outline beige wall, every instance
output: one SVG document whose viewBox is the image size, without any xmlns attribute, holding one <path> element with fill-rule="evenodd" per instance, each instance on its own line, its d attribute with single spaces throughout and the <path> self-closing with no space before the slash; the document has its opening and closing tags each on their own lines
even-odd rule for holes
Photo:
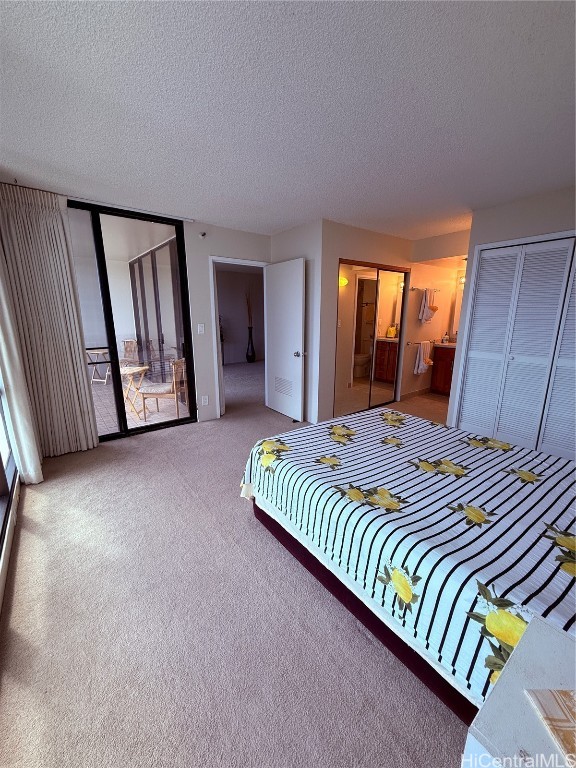
<svg viewBox="0 0 576 768">
<path fill-rule="evenodd" d="M 319 420 L 319 390 L 318 386 L 321 343 L 321 334 L 322 268 L 322 222 L 319 221 L 297 227 L 271 237 L 271 262 L 280 262 L 300 258 L 305 258 L 305 300 L 306 304 L 305 315 L 305 390 L 304 417 L 306 421 L 315 422 Z M 334 355 L 331 363 L 333 371 L 334 365 Z"/>
<path fill-rule="evenodd" d="M 245 363 L 248 340 L 248 329 L 246 294 L 250 294 L 252 309 L 253 342 L 257 361 L 264 360 L 264 310 L 263 277 L 261 268 L 257 274 L 245 271 L 217 271 L 218 310 L 221 317 L 224 340 L 223 347 L 223 364 Z"/>
<path fill-rule="evenodd" d="M 338 288 L 338 309 L 335 375 L 335 389 L 341 398 L 352 381 L 352 359 L 354 345 L 355 323 L 355 294 L 356 288 L 355 273 L 350 265 L 341 265 L 339 275 L 346 277 L 349 281 L 347 285 Z"/>
<path fill-rule="evenodd" d="M 414 374 L 417 347 L 415 343 L 422 341 L 440 340 L 446 331 L 450 332 L 450 320 L 455 294 L 457 268 L 424 264 L 414 264 L 411 275 L 411 286 L 418 290 L 409 290 L 405 324 L 405 340 L 414 343 L 405 346 L 401 392 L 403 396 L 430 388 L 432 367 L 422 374 Z M 422 324 L 418 317 L 424 288 L 439 288 L 434 300 L 438 310 L 429 323 Z"/>
<path fill-rule="evenodd" d="M 185 222 L 184 227 L 192 326 L 196 388 L 199 420 L 204 421 L 220 417 L 220 410 L 217 394 L 217 386 L 215 360 L 215 340 L 218 336 L 212 304 L 211 256 L 268 262 L 270 255 L 270 237 L 266 236 L 203 224 L 199 222 Z M 209 406 L 201 406 L 200 402 L 203 395 L 209 396 Z M 202 335 L 198 334 L 198 324 L 204 324 L 206 332 Z M 197 237 L 201 231 L 207 233 L 204 239 Z"/>
<path fill-rule="evenodd" d="M 575 187 L 570 187 L 543 194 L 524 198 L 502 205 L 474 211 L 470 238 L 469 253 L 472 257 L 476 245 L 491 243 L 574 229 L 576 224 L 575 203 Z"/>
<path fill-rule="evenodd" d="M 411 267 L 410 258 L 413 243 L 407 240 L 337 223 L 327 220 L 322 220 L 322 259 L 320 336 L 321 340 L 320 348 L 318 390 L 318 421 L 332 418 L 334 397 L 338 299 L 338 268 L 340 259 L 346 259 L 393 266 Z"/>
<path fill-rule="evenodd" d="M 436 259 L 463 256 L 468 253 L 470 237 L 470 229 L 446 234 L 439 236 L 421 239 L 412 243 L 412 251 L 411 260 L 415 262 L 427 261 Z"/>
</svg>

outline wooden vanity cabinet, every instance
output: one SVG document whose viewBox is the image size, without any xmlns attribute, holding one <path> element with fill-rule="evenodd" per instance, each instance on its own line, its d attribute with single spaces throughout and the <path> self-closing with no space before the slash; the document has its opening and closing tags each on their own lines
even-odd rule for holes
<svg viewBox="0 0 576 768">
<path fill-rule="evenodd" d="M 434 346 L 433 353 L 433 360 L 431 384 L 431 392 L 446 395 L 450 394 L 454 363 L 455 353 L 455 348 L 450 347 Z"/>
<path fill-rule="evenodd" d="M 393 341 L 377 340 L 376 345 L 375 365 L 374 380 L 392 383 L 395 381 L 397 362 L 398 343 Z"/>
</svg>

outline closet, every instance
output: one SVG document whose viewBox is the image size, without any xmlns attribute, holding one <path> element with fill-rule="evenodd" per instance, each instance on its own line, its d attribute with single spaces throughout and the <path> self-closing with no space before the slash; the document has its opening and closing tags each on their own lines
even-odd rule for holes
<svg viewBox="0 0 576 768">
<path fill-rule="evenodd" d="M 482 249 L 478 254 L 474 272 L 458 419 L 459 428 L 560 456 L 575 457 L 575 330 L 574 237 L 505 247 Z"/>
</svg>

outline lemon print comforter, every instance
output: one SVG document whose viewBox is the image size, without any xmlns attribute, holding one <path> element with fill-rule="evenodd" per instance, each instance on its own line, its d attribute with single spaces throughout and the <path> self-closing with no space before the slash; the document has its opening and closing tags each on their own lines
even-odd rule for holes
<svg viewBox="0 0 576 768">
<path fill-rule="evenodd" d="M 518 447 L 489 436 L 468 433 L 380 407 L 261 440 L 254 447 L 246 464 L 243 495 L 253 495 L 258 506 L 278 521 L 384 621 L 417 650 L 475 704 L 481 704 L 535 613 L 574 635 L 576 630 L 576 518 L 574 462 Z"/>
</svg>

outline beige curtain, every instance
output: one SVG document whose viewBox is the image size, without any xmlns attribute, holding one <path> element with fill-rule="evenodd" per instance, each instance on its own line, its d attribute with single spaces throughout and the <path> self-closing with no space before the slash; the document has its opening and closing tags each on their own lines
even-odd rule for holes
<svg viewBox="0 0 576 768">
<path fill-rule="evenodd" d="M 94 447 L 98 442 L 95 414 L 86 370 L 85 351 L 77 293 L 74 280 L 71 252 L 59 198 L 51 193 L 0 184 L 0 256 L 3 262 L 0 278 L 12 304 L 14 331 L 19 346 L 37 440 L 42 456 L 53 456 Z M 18 422 L 20 414 L 11 412 L 12 424 Z M 10 368 L 11 360 L 2 360 L 3 369 Z"/>
<path fill-rule="evenodd" d="M 8 280 L 6 274 L 6 262 L 0 238 L 0 385 L 4 406 L 4 414 L 9 435 L 10 445 L 17 469 L 23 482 L 31 484 L 43 481 L 40 455 L 20 351 L 20 347 L 15 328 L 14 313 L 8 287 Z"/>
</svg>

